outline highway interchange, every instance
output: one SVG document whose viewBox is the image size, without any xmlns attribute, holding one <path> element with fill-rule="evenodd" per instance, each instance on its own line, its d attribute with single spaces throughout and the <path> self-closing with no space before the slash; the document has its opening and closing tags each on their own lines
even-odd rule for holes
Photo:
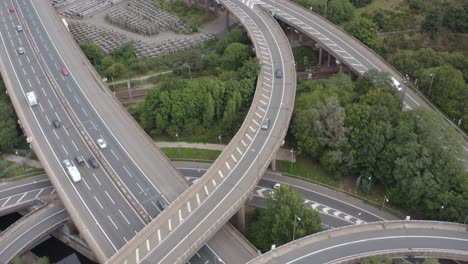
<svg viewBox="0 0 468 264">
<path fill-rule="evenodd" d="M 106 96 L 105 90 L 99 90 L 79 60 L 73 59 L 66 45 L 54 46 L 57 42 L 50 39 L 59 39 L 63 33 L 52 27 L 46 27 L 41 19 L 51 19 L 44 16 L 37 16 L 36 6 L 29 1 L 19 1 L 20 8 L 18 13 L 26 19 L 21 20 L 26 32 L 17 32 L 16 27 L 20 21 L 15 13 L 8 13 L 9 1 L 5 1 L 0 14 L 4 20 L 0 30 L 3 45 L 0 51 L 2 71 L 6 84 L 22 87 L 10 95 L 15 105 L 27 110 L 18 114 L 28 135 L 42 135 L 44 140 L 37 136 L 33 138 L 31 144 L 40 157 L 49 157 L 43 163 L 55 186 L 60 186 L 58 192 L 87 241 L 94 249 L 99 248 L 98 256 L 101 260 L 109 257 L 145 226 L 145 222 L 116 185 L 102 169 L 80 168 L 89 176 L 82 183 L 72 184 L 61 165 L 62 159 L 84 154 L 85 158 L 100 154 L 121 179 L 129 193 L 140 203 L 152 219 L 160 213 L 154 201 L 158 199 L 174 200 L 183 191 L 186 184 L 176 177 L 164 177 L 168 175 L 178 175 L 155 149 L 140 150 L 140 145 L 145 145 L 143 137 L 137 137 L 136 142 L 129 140 L 128 131 L 129 121 L 123 125 L 115 121 L 122 120 L 121 116 L 115 118 L 113 114 L 122 112 L 116 107 L 109 109 L 101 107 L 116 104 Z M 213 197 L 222 193 L 220 189 L 242 182 L 229 175 L 247 170 L 254 176 L 263 172 L 272 156 L 255 158 L 262 145 L 269 144 L 271 149 L 277 148 L 284 134 L 279 133 L 272 137 L 264 135 L 251 137 L 246 132 L 243 139 L 239 137 L 236 142 L 231 142 L 231 152 L 223 152 L 225 160 L 216 167 L 211 169 L 213 175 L 205 178 L 205 185 L 199 183 L 199 190 L 204 189 L 207 197 L 199 198 L 210 207 L 214 207 Z M 273 69 L 282 68 L 287 74 L 289 65 L 284 65 L 284 58 L 274 58 L 282 53 L 284 48 L 275 43 L 278 37 L 268 34 L 269 30 L 278 30 L 267 26 L 259 31 L 250 29 L 253 25 L 262 27 L 264 15 L 255 13 L 246 5 L 223 1 L 231 11 L 241 13 L 240 19 L 246 26 L 256 46 L 258 57 L 270 53 L 271 64 L 263 67 L 270 72 L 269 80 L 273 94 L 286 87 L 273 81 Z M 196 188 L 185 192 L 185 197 L 177 199 L 179 206 L 172 204 L 174 218 L 166 212 L 166 227 L 173 237 L 178 230 L 178 246 L 186 239 L 198 245 L 186 251 L 184 258 L 191 256 L 224 222 L 218 221 L 207 236 L 201 227 L 197 236 L 190 225 L 198 221 L 185 221 L 194 217 L 189 205 L 195 203 L 188 193 Z M 265 115 L 254 109 L 245 122 L 252 120 L 258 125 L 265 116 L 273 120 L 270 131 L 288 124 L 292 103 L 267 102 L 258 100 L 267 104 Z M 235 212 L 231 208 L 239 208 L 252 186 L 244 182 L 244 187 L 237 194 L 241 202 L 232 207 L 224 207 L 222 217 L 226 219 Z M 61 93 L 84 129 L 83 132 L 72 122 L 55 92 Z M 40 106 L 28 107 L 24 93 L 33 89 L 39 97 Z M 100 136 L 108 142 L 109 147 L 96 153 L 91 144 Z M 176 182 L 174 190 L 165 190 L 165 199 L 154 183 L 164 182 L 160 186 L 170 186 L 171 180 Z M 173 242 L 163 237 L 164 251 L 176 251 Z M 153 168 L 166 169 L 165 175 L 147 175 Z M 54 129 L 50 124 L 55 117 L 62 122 L 62 129 Z M 262 94 L 267 100 L 278 100 L 283 96 Z M 61 67 L 67 67 L 72 73 L 68 76 L 63 76 L 60 71 Z M 30 45 L 25 33 L 31 34 L 35 42 Z M 17 47 L 24 47 L 25 54 L 17 54 Z M 413 99 L 408 101 L 405 97 L 408 107 L 418 102 Z M 200 239 L 190 240 L 185 233 L 192 234 Z M 273 117 L 285 111 L 281 121 Z M 136 158 L 152 152 L 153 157 Z M 248 127 L 243 131 L 255 130 L 255 124 Z M 255 121 L 254 113 L 261 116 L 260 121 Z M 241 143 L 245 146 L 247 139 L 251 145 L 243 149 Z M 158 245 L 147 251 L 161 250 Z M 176 210 L 188 205 L 186 211 Z M 238 164 L 230 173 L 233 162 Z M 81 221 L 97 225 L 84 225 Z M 207 190 L 208 183 L 213 190 Z M 35 54 L 43 54 L 39 59 Z M 183 252 L 183 244 L 178 252 Z M 153 237 L 154 241 L 162 239 Z M 214 182 L 214 177 L 220 177 Z M 263 74 L 262 78 L 269 78 Z M 133 159 L 138 159 L 138 164 Z"/>
</svg>

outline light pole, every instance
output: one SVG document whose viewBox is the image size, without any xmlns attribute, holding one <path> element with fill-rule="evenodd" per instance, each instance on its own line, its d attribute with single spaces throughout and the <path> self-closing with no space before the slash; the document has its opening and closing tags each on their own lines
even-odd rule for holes
<svg viewBox="0 0 468 264">
<path fill-rule="evenodd" d="M 386 196 L 385 194 L 384 197 L 381 208 L 381 211 L 383 211 L 386 201 L 388 204 L 389 201 L 387 197 Z"/>
<path fill-rule="evenodd" d="M 431 73 L 428 75 L 431 77 L 430 86 L 428 94 L 428 97 L 430 100 L 431 92 L 432 87 L 435 74 Z"/>
<path fill-rule="evenodd" d="M 290 150 L 291 154 L 290 168 L 290 172 L 292 175 L 292 167 L 294 156 L 294 148 L 293 148 Z"/>
<path fill-rule="evenodd" d="M 179 140 L 179 136 L 178 131 L 175 136 L 176 136 L 177 140 L 177 144 L 178 142 L 177 146 L 179 157 L 180 155 L 180 147 Z"/>
<path fill-rule="evenodd" d="M 292 241 L 296 240 L 295 239 L 296 225 L 297 220 L 298 221 L 302 221 L 300 220 L 302 219 L 295 214 L 294 217 L 293 232 L 293 236 Z"/>
<path fill-rule="evenodd" d="M 221 145 L 222 143 L 222 135 L 220 134 L 218 138 L 219 138 L 219 141 Z"/>
</svg>

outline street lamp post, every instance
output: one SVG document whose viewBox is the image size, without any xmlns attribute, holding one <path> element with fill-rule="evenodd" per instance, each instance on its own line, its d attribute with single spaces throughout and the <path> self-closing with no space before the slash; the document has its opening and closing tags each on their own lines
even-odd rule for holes
<svg viewBox="0 0 468 264">
<path fill-rule="evenodd" d="M 220 134 L 218 138 L 219 138 L 219 141 L 221 145 L 222 143 L 222 135 Z"/>
<path fill-rule="evenodd" d="M 301 218 L 296 215 L 294 215 L 294 219 L 293 230 L 293 236 L 292 241 L 296 240 L 295 239 L 296 225 L 297 220 L 298 221 L 301 221 Z"/>
<path fill-rule="evenodd" d="M 179 157 L 180 155 L 180 148 L 179 139 L 179 135 L 177 131 L 176 135 L 177 141 L 177 146 Z"/>
<path fill-rule="evenodd" d="M 294 156 L 294 148 L 293 148 L 290 150 L 291 154 L 290 168 L 290 172 L 292 175 L 292 167 Z"/>
<path fill-rule="evenodd" d="M 430 100 L 431 92 L 432 87 L 435 74 L 431 73 L 428 75 L 431 77 L 430 86 L 428 94 L 428 97 Z"/>
<path fill-rule="evenodd" d="M 388 204 L 389 201 L 387 197 L 386 196 L 385 194 L 384 197 L 381 208 L 381 211 L 383 211 L 386 201 Z"/>
</svg>

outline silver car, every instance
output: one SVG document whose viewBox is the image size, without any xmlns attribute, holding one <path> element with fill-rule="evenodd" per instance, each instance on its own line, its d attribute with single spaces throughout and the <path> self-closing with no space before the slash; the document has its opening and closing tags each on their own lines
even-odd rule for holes
<svg viewBox="0 0 468 264">
<path fill-rule="evenodd" d="M 24 54 L 24 48 L 23 47 L 19 47 L 17 50 L 18 54 Z"/>
<path fill-rule="evenodd" d="M 261 126 L 262 131 L 263 130 L 267 130 L 268 129 L 270 124 L 270 120 L 269 118 L 265 118 Z"/>
</svg>

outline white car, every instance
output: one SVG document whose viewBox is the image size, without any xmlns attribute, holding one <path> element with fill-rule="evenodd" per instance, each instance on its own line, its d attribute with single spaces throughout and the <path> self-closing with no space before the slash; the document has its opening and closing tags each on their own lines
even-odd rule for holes
<svg viewBox="0 0 468 264">
<path fill-rule="evenodd" d="M 98 146 L 102 149 L 106 148 L 107 147 L 107 143 L 103 140 L 105 139 L 99 138 L 97 141 Z"/>
<path fill-rule="evenodd" d="M 18 54 L 23 54 L 24 52 L 24 48 L 23 47 L 19 47 L 17 50 Z"/>
<path fill-rule="evenodd" d="M 277 189 L 281 186 L 280 183 L 275 183 L 273 187 L 273 189 Z"/>
<path fill-rule="evenodd" d="M 17 25 L 16 28 L 18 32 L 21 32 L 23 29 L 21 25 Z"/>
</svg>

